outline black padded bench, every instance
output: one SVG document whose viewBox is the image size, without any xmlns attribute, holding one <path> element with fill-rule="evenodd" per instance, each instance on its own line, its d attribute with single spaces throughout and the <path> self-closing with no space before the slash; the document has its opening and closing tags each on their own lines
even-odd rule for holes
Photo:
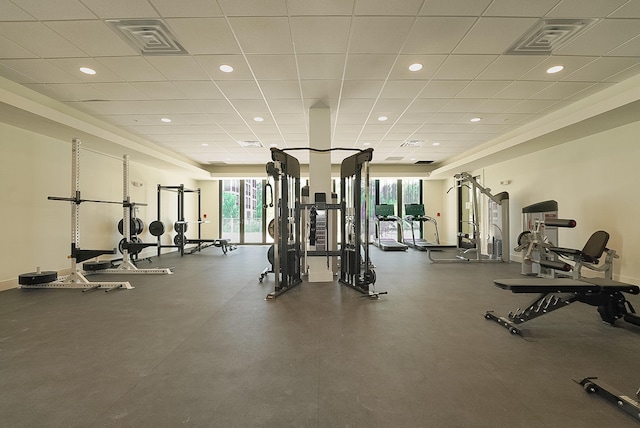
<svg viewBox="0 0 640 428">
<path fill-rule="evenodd" d="M 211 246 L 217 247 L 222 249 L 223 255 L 230 251 L 237 249 L 236 245 L 231 243 L 230 239 L 187 239 L 185 243 L 188 244 L 197 244 L 189 253 L 190 254 L 201 251 L 201 250 Z"/>
<path fill-rule="evenodd" d="M 560 278 L 541 278 L 501 279 L 493 280 L 496 286 L 514 293 L 538 293 L 539 295 L 523 310 L 518 309 L 514 312 L 510 312 L 507 317 L 499 317 L 491 311 L 486 311 L 485 318 L 497 322 L 506 328 L 513 334 L 521 334 L 521 330 L 516 326 L 518 325 L 556 310 L 567 306 L 576 301 L 597 307 L 603 321 L 614 326 L 616 320 L 622 318 L 626 321 L 640 326 L 640 316 L 636 314 L 634 309 L 630 302 L 624 297 L 623 293 L 640 294 L 640 287 L 604 278 L 583 278 L 578 279 Z"/>
</svg>

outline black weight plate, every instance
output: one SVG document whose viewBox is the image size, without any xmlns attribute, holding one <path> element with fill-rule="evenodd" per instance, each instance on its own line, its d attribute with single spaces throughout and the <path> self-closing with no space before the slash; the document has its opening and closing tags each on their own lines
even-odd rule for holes
<svg viewBox="0 0 640 428">
<path fill-rule="evenodd" d="M 163 235 L 165 231 L 165 228 L 163 223 L 157 220 L 152 222 L 151 222 L 149 226 L 149 233 L 152 235 L 157 237 Z"/>
<path fill-rule="evenodd" d="M 19 275 L 18 280 L 19 285 L 30 285 L 48 283 L 57 280 L 57 271 L 42 271 L 40 272 L 32 272 Z"/>
<path fill-rule="evenodd" d="M 187 237 L 182 234 L 179 234 L 175 236 L 173 240 L 175 246 L 183 246 L 183 235 L 186 242 Z"/>
<path fill-rule="evenodd" d="M 123 238 L 119 241 L 118 248 L 119 251 L 122 255 L 123 251 L 123 246 L 127 239 Z"/>
<path fill-rule="evenodd" d="M 175 222 L 174 225 L 174 229 L 176 233 L 187 232 L 188 228 L 188 224 L 187 223 L 183 223 Z"/>
<path fill-rule="evenodd" d="M 134 234 L 138 235 L 142 234 L 144 230 L 144 225 L 145 227 L 143 220 L 139 218 L 135 218 L 134 221 L 135 219 L 136 229 L 135 227 L 136 233 Z"/>
<path fill-rule="evenodd" d="M 87 262 L 83 263 L 83 269 L 86 271 L 96 271 L 110 268 L 112 264 L 108 261 L 93 261 L 91 262 Z"/>
<path fill-rule="evenodd" d="M 136 224 L 134 220 L 135 219 L 130 219 L 130 234 L 135 234 L 136 228 Z M 125 234 L 124 233 L 124 219 L 121 219 L 118 224 L 118 230 L 121 235 Z"/>
<path fill-rule="evenodd" d="M 270 264 L 273 265 L 274 263 L 274 254 L 275 252 L 274 245 L 271 245 L 268 250 L 267 254 L 267 258 Z"/>
</svg>

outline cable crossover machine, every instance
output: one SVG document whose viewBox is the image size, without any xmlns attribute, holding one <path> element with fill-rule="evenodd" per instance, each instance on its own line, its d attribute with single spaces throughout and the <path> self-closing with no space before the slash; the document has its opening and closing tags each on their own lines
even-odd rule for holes
<svg viewBox="0 0 640 428">
<path fill-rule="evenodd" d="M 270 273 L 274 273 L 275 279 L 274 291 L 267 295 L 267 300 L 271 300 L 299 285 L 302 281 L 301 261 L 303 252 L 306 257 L 326 257 L 328 266 L 331 257 L 340 257 L 339 283 L 359 291 L 364 297 L 377 298 L 387 292 L 376 292 L 375 287 L 376 275 L 369 257 L 369 240 L 368 221 L 363 220 L 363 215 L 368 212 L 369 198 L 369 163 L 372 158 L 373 149 L 362 150 L 356 149 L 317 149 L 309 148 L 283 149 L 271 148 L 272 162 L 267 163 L 266 171 L 273 184 L 268 182 L 267 186 L 272 188 L 272 202 L 275 208 L 275 219 L 272 230 L 274 241 L 268 252 L 268 259 L 272 266 L 264 271 L 259 278 L 260 282 Z M 311 203 L 301 203 L 300 165 L 297 159 L 285 152 L 287 150 L 309 150 L 313 151 L 356 150 L 357 153 L 343 160 L 341 167 L 341 200 L 339 204 L 326 203 L 326 196 Z M 327 214 L 328 210 L 339 210 L 341 214 L 341 243 L 339 251 L 327 247 L 328 226 Z M 305 242 L 301 242 L 301 219 L 303 211 L 310 222 L 309 232 L 305 234 Z M 307 249 L 308 244 L 316 249 Z"/>
</svg>

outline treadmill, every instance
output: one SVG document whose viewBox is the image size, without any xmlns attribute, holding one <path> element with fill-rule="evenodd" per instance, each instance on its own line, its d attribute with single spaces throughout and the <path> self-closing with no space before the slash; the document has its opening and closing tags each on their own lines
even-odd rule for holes
<svg viewBox="0 0 640 428">
<path fill-rule="evenodd" d="M 411 239 L 404 239 L 404 243 L 411 247 L 421 251 L 442 250 L 456 248 L 456 245 L 446 244 L 441 244 L 440 242 L 437 222 L 434 218 L 425 215 L 424 204 L 405 204 L 405 221 L 411 225 Z M 435 242 L 430 242 L 419 237 L 421 236 L 422 223 L 433 222 L 435 229 Z"/>
<path fill-rule="evenodd" d="M 375 238 L 373 242 L 377 247 L 384 251 L 405 251 L 409 247 L 405 244 L 400 242 L 402 234 L 402 226 L 401 219 L 395 215 L 394 205 L 388 204 L 381 204 L 379 205 L 375 205 Z M 391 224 L 392 221 L 396 224 L 396 230 L 398 238 L 394 239 L 386 237 L 382 237 L 383 232 L 382 227 L 383 224 Z"/>
<path fill-rule="evenodd" d="M 433 244 L 439 245 L 440 243 L 437 224 L 436 220 L 431 217 L 425 215 L 424 204 L 405 204 L 405 220 L 411 225 L 411 235 L 410 239 L 404 238 L 404 243 L 413 248 L 420 250 L 425 251 L 427 246 L 433 246 Z M 426 222 L 433 222 L 435 229 L 436 241 L 433 243 L 421 238 L 422 224 Z"/>
</svg>

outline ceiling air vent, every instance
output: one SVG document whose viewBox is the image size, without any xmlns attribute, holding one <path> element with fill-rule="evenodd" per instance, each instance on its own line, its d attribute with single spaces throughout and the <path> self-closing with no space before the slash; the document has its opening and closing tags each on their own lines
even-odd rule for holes
<svg viewBox="0 0 640 428">
<path fill-rule="evenodd" d="M 430 160 L 424 161 L 426 160 L 423 160 L 415 162 L 416 165 L 428 165 L 433 163 L 435 161 Z"/>
<path fill-rule="evenodd" d="M 549 55 L 562 47 L 572 40 L 580 33 L 597 21 L 596 19 L 541 19 L 538 23 L 531 28 L 528 32 L 511 46 L 505 53 L 512 55 Z"/>
<path fill-rule="evenodd" d="M 130 46 L 143 55 L 186 55 L 188 53 L 180 44 L 164 23 L 160 20 L 147 19 L 145 20 L 108 20 L 106 21 Z"/>
<path fill-rule="evenodd" d="M 262 143 L 259 141 L 254 141 L 250 140 L 248 141 L 238 141 L 238 144 L 241 144 L 239 145 L 246 148 L 251 147 L 263 147 Z"/>
<path fill-rule="evenodd" d="M 424 140 L 407 140 L 400 145 L 400 147 L 419 147 L 422 145 L 423 141 Z"/>
</svg>

